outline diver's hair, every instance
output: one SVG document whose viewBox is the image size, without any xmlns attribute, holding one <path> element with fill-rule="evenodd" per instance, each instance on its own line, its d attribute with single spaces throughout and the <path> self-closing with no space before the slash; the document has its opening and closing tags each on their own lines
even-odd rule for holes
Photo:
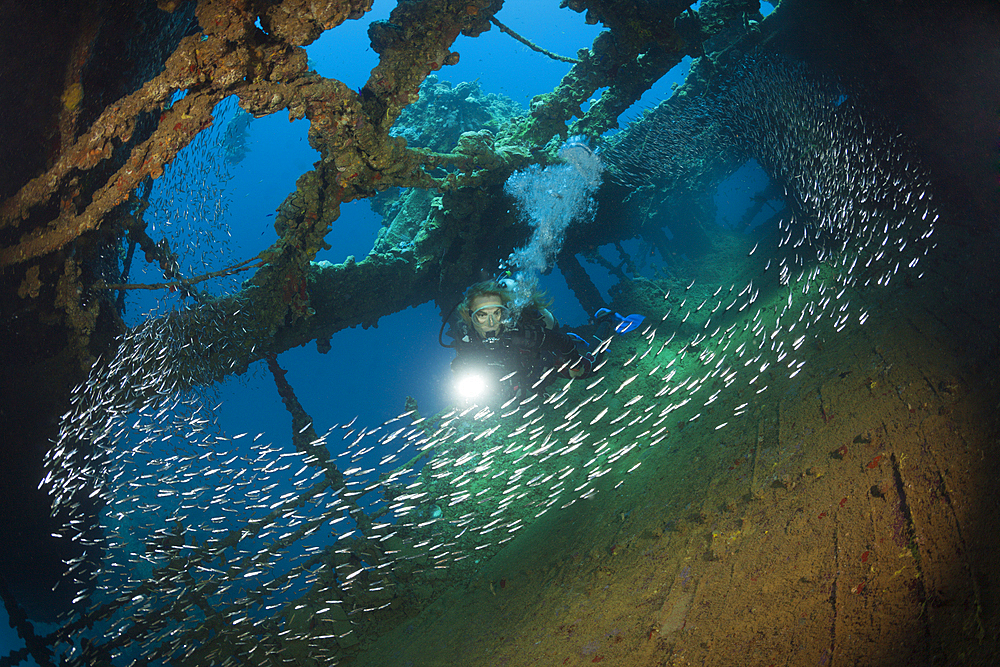
<svg viewBox="0 0 1000 667">
<path fill-rule="evenodd" d="M 489 280 L 477 283 L 469 287 L 457 310 L 460 317 L 467 325 L 472 325 L 472 317 L 471 304 L 478 297 L 490 295 L 499 296 L 502 306 L 507 307 L 514 298 L 513 290 L 501 282 Z M 531 301 L 524 309 L 540 313 L 551 304 L 551 299 L 547 298 L 544 292 L 534 292 L 531 297 Z"/>
</svg>

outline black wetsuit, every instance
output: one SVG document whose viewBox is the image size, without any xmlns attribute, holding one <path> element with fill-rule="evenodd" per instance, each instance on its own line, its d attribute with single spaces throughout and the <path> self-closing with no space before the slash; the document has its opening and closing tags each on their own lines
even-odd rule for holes
<svg viewBox="0 0 1000 667">
<path fill-rule="evenodd" d="M 471 327 L 463 322 L 459 323 L 456 347 L 458 355 L 452 362 L 452 369 L 457 373 L 476 372 L 484 376 L 488 386 L 489 395 L 485 403 L 496 406 L 515 396 L 526 398 L 542 391 L 558 377 L 570 377 L 569 368 L 583 366 L 585 376 L 591 372 L 592 362 L 589 357 L 581 355 L 574 338 L 557 330 L 546 328 L 539 313 L 522 312 L 520 320 L 515 327 L 504 326 L 497 337 L 484 339 Z"/>
</svg>

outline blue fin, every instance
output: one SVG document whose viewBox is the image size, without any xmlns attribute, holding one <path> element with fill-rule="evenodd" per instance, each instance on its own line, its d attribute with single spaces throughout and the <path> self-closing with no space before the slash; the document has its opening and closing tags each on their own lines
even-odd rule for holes
<svg viewBox="0 0 1000 667">
<path fill-rule="evenodd" d="M 580 344 L 582 344 L 584 350 L 589 350 L 589 343 L 582 337 L 575 333 L 571 332 L 567 332 L 567 335 L 576 340 L 578 344 L 577 347 L 580 348 Z"/>
<path fill-rule="evenodd" d="M 621 316 L 619 313 L 615 313 L 615 318 L 619 321 L 615 328 L 615 332 L 620 335 L 628 333 L 638 328 L 644 321 L 644 315 L 634 314 L 625 317 Z"/>
<path fill-rule="evenodd" d="M 624 334 L 632 331 L 636 329 L 643 323 L 645 318 L 643 315 L 633 314 L 626 317 L 617 312 L 613 312 L 606 308 L 601 308 L 594 314 L 594 319 L 599 322 L 606 320 L 610 320 L 612 315 L 616 323 L 614 330 L 615 334 Z"/>
</svg>

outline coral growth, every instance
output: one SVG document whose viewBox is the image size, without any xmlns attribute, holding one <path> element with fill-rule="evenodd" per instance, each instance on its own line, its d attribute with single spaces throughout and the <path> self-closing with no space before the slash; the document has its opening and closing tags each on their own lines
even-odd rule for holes
<svg viewBox="0 0 1000 667">
<path fill-rule="evenodd" d="M 405 109 L 390 132 L 392 136 L 403 136 L 411 147 L 426 148 L 437 152 L 448 153 L 453 151 L 463 133 L 489 129 L 495 133 L 503 124 L 525 111 L 516 102 L 502 95 L 491 93 L 484 94 L 477 81 L 455 83 L 440 81 L 436 75 L 429 75 L 421 86 L 419 100 Z"/>
</svg>

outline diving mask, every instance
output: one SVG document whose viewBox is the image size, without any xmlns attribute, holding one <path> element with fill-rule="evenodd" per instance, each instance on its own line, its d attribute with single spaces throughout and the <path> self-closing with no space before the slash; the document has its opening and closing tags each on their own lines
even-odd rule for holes
<svg viewBox="0 0 1000 667">
<path fill-rule="evenodd" d="M 505 306 L 494 304 L 487 304 L 475 310 L 471 315 L 474 322 L 485 328 L 492 329 L 497 328 L 508 321 L 509 309 Z"/>
</svg>

